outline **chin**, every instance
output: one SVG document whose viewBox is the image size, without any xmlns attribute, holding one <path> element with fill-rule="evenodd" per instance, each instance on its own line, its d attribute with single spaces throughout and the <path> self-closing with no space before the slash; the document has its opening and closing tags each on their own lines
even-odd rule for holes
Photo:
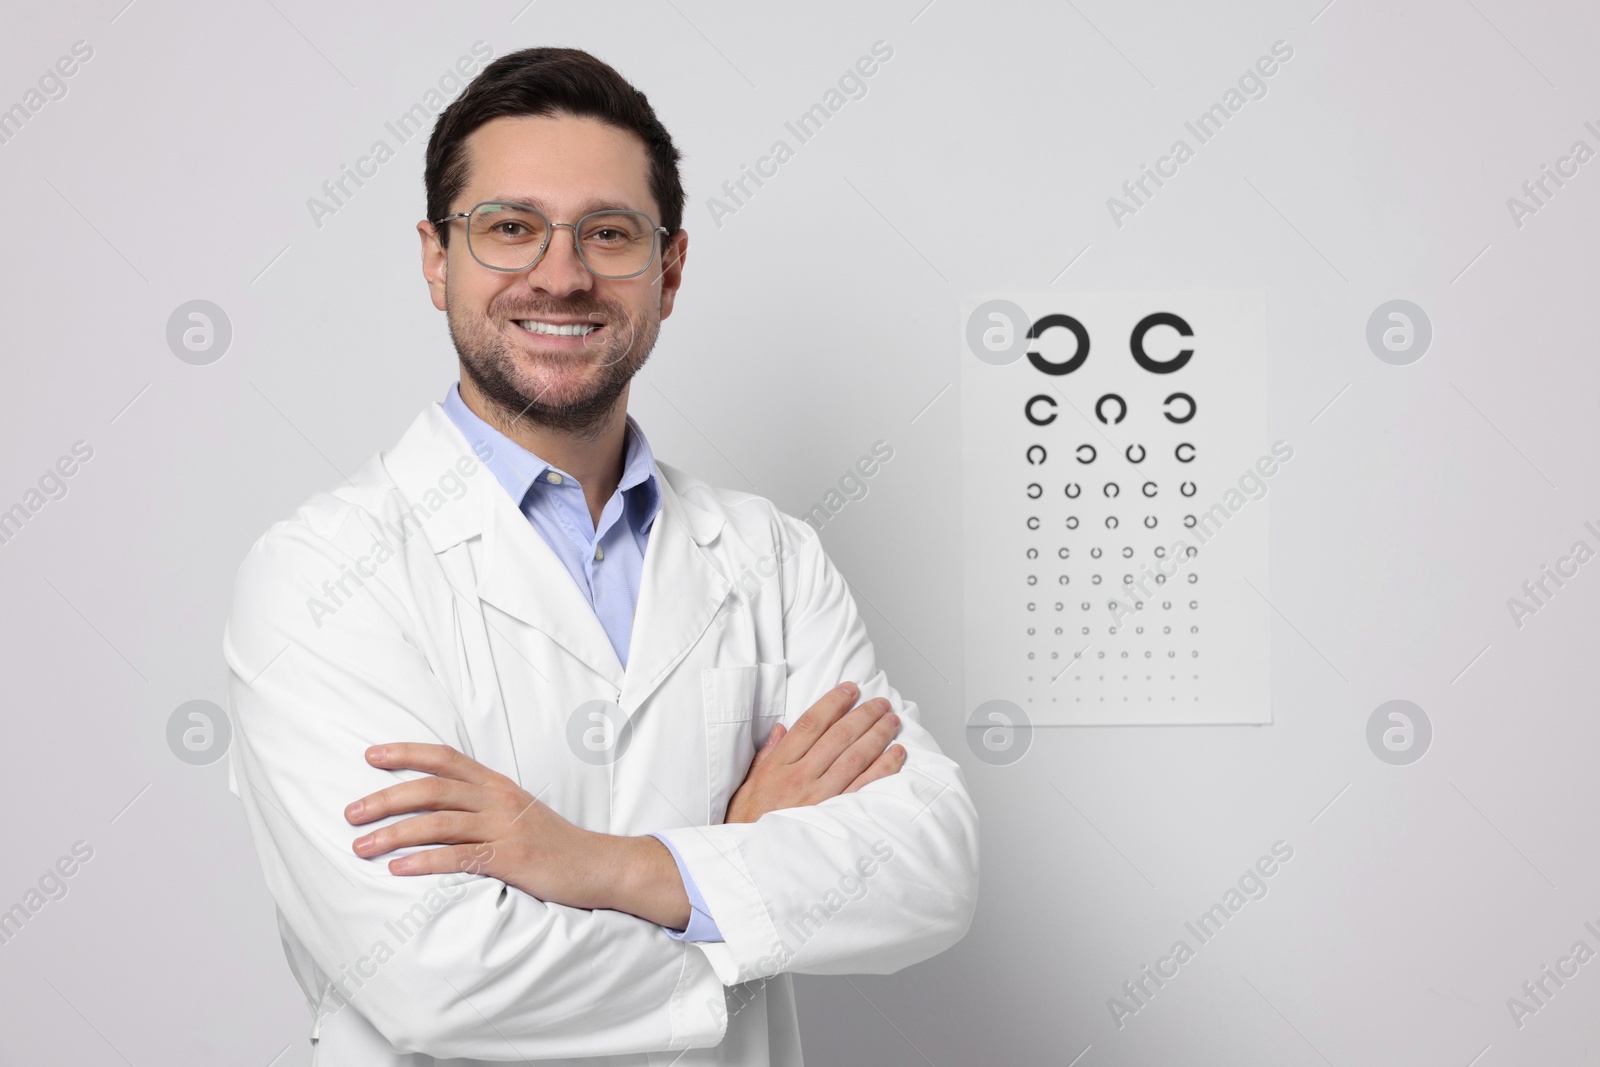
<svg viewBox="0 0 1600 1067">
<path fill-rule="evenodd" d="M 590 398 L 596 390 L 599 376 L 576 367 L 565 367 L 554 370 L 544 363 L 521 378 L 517 384 L 519 393 L 545 407 L 560 408 L 580 403 Z"/>
</svg>

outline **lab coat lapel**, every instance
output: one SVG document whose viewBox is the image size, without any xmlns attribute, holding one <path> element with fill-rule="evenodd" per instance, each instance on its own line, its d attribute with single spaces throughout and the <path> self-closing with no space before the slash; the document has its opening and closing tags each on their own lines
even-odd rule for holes
<svg viewBox="0 0 1600 1067">
<path fill-rule="evenodd" d="M 476 596 L 515 620 L 542 633 L 618 689 L 623 685 L 623 669 L 595 612 L 559 558 L 529 522 L 506 491 L 479 462 L 472 474 L 459 478 L 467 487 L 463 495 L 435 509 L 428 508 L 429 493 L 440 500 L 436 483 L 442 475 L 462 469 L 453 465 L 467 457 L 478 462 L 467 442 L 437 402 L 423 411 L 397 445 L 384 456 L 384 462 L 410 505 L 423 501 L 424 529 L 435 552 L 441 553 L 476 536 L 482 539 Z M 506 624 L 497 624 L 501 636 L 514 642 L 531 664 L 548 653 L 525 634 L 505 631 Z M 460 588 L 464 596 L 475 591 Z"/>
<path fill-rule="evenodd" d="M 478 592 L 481 599 L 520 621 L 540 631 L 617 688 L 623 683 L 623 668 L 597 615 L 565 566 L 500 485 L 491 478 L 485 480 L 500 498 L 488 506 L 484 539 L 484 569 Z"/>
<path fill-rule="evenodd" d="M 673 467 L 657 461 L 654 468 L 662 500 L 647 541 L 626 672 L 593 609 L 563 564 L 491 474 L 479 465 L 472 475 L 461 478 L 467 488 L 462 496 L 438 508 L 422 523 L 433 549 L 440 553 L 477 535 L 482 537 L 482 569 L 477 581 L 477 596 L 519 622 L 538 630 L 619 690 L 619 703 L 630 717 L 689 652 L 714 619 L 734 584 L 712 564 L 704 549 L 719 536 L 725 520 L 675 490 L 686 478 Z M 383 461 L 409 503 L 438 496 L 437 482 L 473 452 L 438 403 L 429 404 Z M 540 650 L 521 639 L 516 642 L 536 658 Z"/>
<path fill-rule="evenodd" d="M 643 564 L 640 592 L 630 640 L 629 660 L 619 703 L 631 717 L 701 638 L 732 589 L 732 582 L 715 568 L 703 548 L 718 537 L 725 520 L 676 492 L 672 479 L 682 477 L 674 468 L 657 462 L 655 466 L 662 505 L 652 525 Z"/>
</svg>

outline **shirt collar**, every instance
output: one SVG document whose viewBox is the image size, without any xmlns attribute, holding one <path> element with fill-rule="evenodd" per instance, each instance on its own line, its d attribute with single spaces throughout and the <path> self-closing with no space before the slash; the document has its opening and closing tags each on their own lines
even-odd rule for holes
<svg viewBox="0 0 1600 1067">
<path fill-rule="evenodd" d="M 481 457 L 485 450 L 477 447 L 480 443 L 488 446 L 489 458 L 482 461 L 520 509 L 527 495 L 536 484 L 549 485 L 544 479 L 546 471 L 555 470 L 567 478 L 571 477 L 507 437 L 472 411 L 459 396 L 459 382 L 453 382 L 442 404 L 443 410 Z M 653 456 L 642 430 L 631 415 L 625 414 L 626 429 L 625 466 L 616 491 L 624 494 L 625 508 L 635 527 L 642 532 L 649 528 L 661 506 L 661 496 L 655 473 Z"/>
</svg>

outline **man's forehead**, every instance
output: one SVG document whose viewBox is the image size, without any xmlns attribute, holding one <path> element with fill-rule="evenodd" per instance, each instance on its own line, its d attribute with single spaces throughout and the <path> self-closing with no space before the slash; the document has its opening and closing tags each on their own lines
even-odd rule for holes
<svg viewBox="0 0 1600 1067">
<path fill-rule="evenodd" d="M 479 202 L 494 202 L 501 204 L 532 207 L 548 215 L 565 209 L 580 214 L 615 209 L 649 212 L 653 202 L 648 200 L 640 202 L 635 198 L 624 195 L 607 196 L 601 195 L 590 195 L 581 200 L 566 202 L 526 192 L 502 192 L 479 197 Z M 507 210 L 498 206 L 487 210 Z"/>
<path fill-rule="evenodd" d="M 524 203 L 543 209 L 554 207 L 591 210 L 603 207 L 626 207 L 650 212 L 655 204 L 649 188 L 649 158 L 643 142 L 637 135 L 588 117 L 562 114 L 549 116 L 502 116 L 482 125 L 467 137 L 468 191 L 474 201 L 497 200 Z"/>
</svg>

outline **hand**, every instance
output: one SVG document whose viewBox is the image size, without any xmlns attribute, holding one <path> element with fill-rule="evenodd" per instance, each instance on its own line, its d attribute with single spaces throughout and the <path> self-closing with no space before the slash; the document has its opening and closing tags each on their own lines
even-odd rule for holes
<svg viewBox="0 0 1600 1067">
<path fill-rule="evenodd" d="M 590 832 L 564 819 L 511 780 L 444 744 L 396 743 L 369 748 L 365 754 L 370 764 L 390 770 L 415 769 L 431 775 L 393 785 L 352 803 L 344 810 L 348 821 L 357 826 L 405 812 L 428 811 L 373 831 L 352 843 L 357 855 L 370 858 L 407 846 L 434 844 L 445 846 L 390 860 L 388 869 L 397 876 L 465 872 L 491 876 L 544 901 L 585 908 L 612 907 L 610 901 L 640 848 L 637 840 Z M 683 915 L 689 914 L 685 896 Z"/>
<path fill-rule="evenodd" d="M 843 793 L 855 792 L 870 782 L 898 772 L 907 756 L 903 745 L 889 745 L 901 722 L 885 698 L 876 698 L 851 709 L 860 689 L 848 681 L 828 692 L 797 719 L 790 730 L 778 723 L 755 757 L 745 779 L 730 801 L 725 822 L 754 822 L 767 812 L 788 807 L 810 806 Z"/>
</svg>

